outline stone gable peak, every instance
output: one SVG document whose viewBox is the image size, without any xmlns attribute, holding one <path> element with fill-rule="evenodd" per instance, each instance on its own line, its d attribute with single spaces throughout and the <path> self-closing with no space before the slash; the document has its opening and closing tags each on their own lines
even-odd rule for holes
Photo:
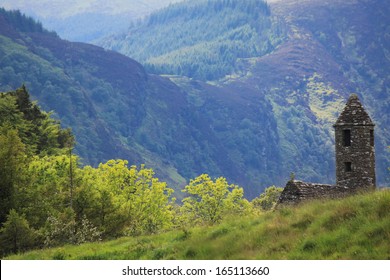
<svg viewBox="0 0 390 280">
<path fill-rule="evenodd" d="M 336 122 L 334 126 L 363 126 L 361 125 L 370 126 L 374 126 L 374 124 L 371 119 L 367 112 L 366 112 L 357 95 L 356 94 L 352 94 L 349 98 L 342 112 Z"/>
</svg>

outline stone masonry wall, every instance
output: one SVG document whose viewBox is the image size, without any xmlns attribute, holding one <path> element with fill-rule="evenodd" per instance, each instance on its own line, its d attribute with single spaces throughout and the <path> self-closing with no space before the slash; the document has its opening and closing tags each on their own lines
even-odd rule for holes
<svg viewBox="0 0 390 280">
<path fill-rule="evenodd" d="M 376 184 L 375 179 L 375 154 L 373 142 L 373 126 L 362 126 L 344 125 L 346 126 L 336 127 L 335 138 L 336 136 L 336 184 L 340 186 L 345 186 L 354 189 L 374 189 Z M 348 128 L 351 132 L 351 146 L 343 146 L 343 131 Z M 345 162 L 351 162 L 351 171 L 346 170 Z"/>
<path fill-rule="evenodd" d="M 278 205 L 282 204 L 285 205 L 294 205 L 299 203 L 305 201 L 316 199 L 333 199 L 345 197 L 355 192 L 345 187 L 338 186 L 332 185 L 318 184 L 308 183 L 296 180 L 292 181 L 290 180 L 286 185 L 278 201 Z"/>
</svg>

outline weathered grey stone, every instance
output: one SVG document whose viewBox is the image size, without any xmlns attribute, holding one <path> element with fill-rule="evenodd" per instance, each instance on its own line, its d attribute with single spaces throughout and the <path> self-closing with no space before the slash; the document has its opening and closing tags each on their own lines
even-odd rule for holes
<svg viewBox="0 0 390 280">
<path fill-rule="evenodd" d="M 335 130 L 336 156 L 336 185 L 345 186 L 352 189 L 360 189 L 364 190 L 375 189 L 376 185 L 375 172 L 374 124 L 360 102 L 357 96 L 353 94 L 349 99 L 344 109 L 340 115 L 334 126 Z M 350 136 L 350 145 L 345 145 L 344 141 L 345 131 L 349 130 Z M 350 169 L 346 169 L 346 163 L 350 163 Z"/>
<path fill-rule="evenodd" d="M 304 201 L 316 199 L 330 199 L 341 198 L 351 194 L 353 190 L 351 190 L 346 187 L 331 185 L 319 184 L 313 183 L 309 183 L 295 180 L 293 181 L 289 180 L 287 183 L 279 199 L 278 204 L 285 204 L 294 205 Z"/>
<path fill-rule="evenodd" d="M 285 204 L 297 204 L 302 201 L 316 199 L 331 199 L 344 197 L 362 191 L 374 190 L 376 188 L 375 165 L 374 128 L 374 124 L 358 99 L 357 95 L 353 94 L 350 97 L 344 109 L 334 125 L 335 131 L 336 157 L 336 185 L 327 185 L 290 180 L 286 185 L 278 201 L 278 205 Z"/>
</svg>

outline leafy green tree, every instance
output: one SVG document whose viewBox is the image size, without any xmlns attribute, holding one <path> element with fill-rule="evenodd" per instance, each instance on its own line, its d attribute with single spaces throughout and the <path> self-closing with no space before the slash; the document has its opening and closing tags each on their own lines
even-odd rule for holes
<svg viewBox="0 0 390 280">
<path fill-rule="evenodd" d="M 17 193 L 18 209 L 25 213 L 32 226 L 36 227 L 40 227 L 44 224 L 50 213 L 62 212 L 66 208 L 71 208 L 71 177 L 70 173 L 73 172 L 74 180 L 76 186 L 79 179 L 77 157 L 72 156 L 72 163 L 74 170 L 70 170 L 70 159 L 68 155 L 60 155 L 58 156 L 43 156 L 45 157 L 34 156 L 30 161 L 25 171 L 26 183 L 19 185 L 16 189 Z"/>
<path fill-rule="evenodd" d="M 5 126 L 0 126 L 0 206 L 0 223 L 4 222 L 9 211 L 14 208 L 16 203 L 15 198 L 15 190 L 18 183 L 20 184 L 23 178 L 23 171 L 26 165 L 26 160 L 25 147 L 18 135 L 17 130 L 11 128 L 11 127 L 7 125 Z"/>
<path fill-rule="evenodd" d="M 16 210 L 12 209 L 7 216 L 7 219 L 3 226 L 0 230 L 0 248 L 1 254 L 15 253 L 27 250 L 32 248 L 34 244 L 35 234 L 35 230 L 31 229 L 24 215 L 18 214 Z"/>
<path fill-rule="evenodd" d="M 22 87 L 17 89 L 17 90 L 5 93 L 1 93 L 0 98 L 0 125 L 7 124 L 18 131 L 19 136 L 30 154 L 51 155 L 56 155 L 64 153 L 64 149 L 69 148 L 69 145 L 73 146 L 74 138 L 70 130 L 71 129 L 62 129 L 59 122 L 51 118 L 51 113 L 48 113 L 41 110 L 36 103 L 32 102 L 27 88 L 23 85 Z"/>
<path fill-rule="evenodd" d="M 25 124 L 23 124 L 23 115 L 22 113 L 17 106 L 15 98 L 9 94 L 4 93 L 0 93 L 0 124 L 1 126 L 8 125 L 12 125 L 13 127 L 17 127 L 20 129 L 26 129 Z"/>
<path fill-rule="evenodd" d="M 98 226 L 99 230 L 103 232 L 103 237 L 111 236 L 116 236 L 118 231 L 120 231 L 121 218 L 118 215 L 118 208 L 114 203 L 114 194 L 109 187 L 107 183 L 107 178 L 100 178 L 104 176 L 99 169 L 90 166 L 86 166 L 81 171 L 82 176 L 81 177 L 80 187 L 75 190 L 74 209 L 77 217 L 87 216 L 89 220 Z"/>
<path fill-rule="evenodd" d="M 89 167 L 84 168 L 82 188 L 78 194 L 78 199 L 82 199 L 82 193 L 93 186 L 95 187 L 90 196 L 94 197 L 93 201 L 86 202 L 91 208 L 82 210 L 99 226 L 106 236 L 127 235 L 137 235 L 143 233 L 154 233 L 171 227 L 173 216 L 172 205 L 175 200 L 171 198 L 173 190 L 167 187 L 166 183 L 160 181 L 154 177 L 154 173 L 152 169 L 146 169 L 143 165 L 139 169 L 135 166 L 128 167 L 128 162 L 124 160 L 111 160 L 106 163 L 102 164 L 96 169 Z M 88 201 L 88 197 L 84 197 L 84 201 Z"/>
<path fill-rule="evenodd" d="M 251 201 L 255 209 L 260 209 L 263 211 L 268 211 L 272 209 L 276 204 L 279 198 L 281 193 L 283 190 L 283 188 L 280 188 L 273 186 L 266 188 L 264 192 L 260 196 Z"/>
<path fill-rule="evenodd" d="M 23 115 L 24 119 L 29 125 L 29 129 L 26 133 L 27 135 L 26 144 L 29 144 L 35 147 L 35 153 L 45 155 L 55 155 L 63 153 L 60 149 L 69 148 L 69 145 L 73 145 L 74 139 L 69 129 L 61 129 L 59 122 L 51 118 L 51 113 L 48 113 L 41 110 L 36 103 L 32 102 L 27 88 L 24 85 L 15 91 L 8 93 L 10 95 L 15 97 L 17 106 L 19 110 Z"/>
<path fill-rule="evenodd" d="M 181 210 L 186 220 L 192 223 L 209 224 L 214 224 L 222 220 L 224 216 L 232 214 L 240 214 L 247 213 L 251 208 L 250 204 L 247 200 L 243 198 L 243 189 L 233 184 L 229 185 L 226 179 L 222 177 L 218 178 L 214 181 L 206 174 L 204 174 L 190 181 L 183 191 L 189 194 L 189 197 L 184 198 Z"/>
</svg>

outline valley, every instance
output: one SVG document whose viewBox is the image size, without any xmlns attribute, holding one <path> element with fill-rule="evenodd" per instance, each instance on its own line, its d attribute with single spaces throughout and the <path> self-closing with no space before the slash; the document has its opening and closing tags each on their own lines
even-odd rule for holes
<svg viewBox="0 0 390 280">
<path fill-rule="evenodd" d="M 253 198 L 270 185 L 284 186 L 292 171 L 301 180 L 333 184 L 335 171 L 333 124 L 349 95 L 354 92 L 358 94 L 376 124 L 377 172 L 379 186 L 388 184 L 389 153 L 387 148 L 389 137 L 389 61 L 386 54 L 389 50 L 388 7 L 381 1 L 332 1 L 325 3 L 318 1 L 270 1 L 273 26 L 264 33 L 273 47 L 260 54 L 235 54 L 231 68 L 221 76 L 197 76 L 202 73 L 213 73 L 213 64 L 202 62 L 203 71 L 187 72 L 187 76 L 181 76 L 182 72 L 154 70 L 122 55 L 90 45 L 65 41 L 52 34 L 19 29 L 3 21 L 1 28 L 1 91 L 12 90 L 24 83 L 45 110 L 53 110 L 65 127 L 72 127 L 77 139 L 76 149 L 84 164 L 96 165 L 100 162 L 113 158 L 125 158 L 135 165 L 144 163 L 156 171 L 158 177 L 178 189 L 191 179 L 205 172 L 213 177 L 223 176 L 244 187 L 247 197 Z M 156 21 L 148 36 L 153 39 L 153 33 L 170 25 L 169 7 L 151 16 L 166 15 L 164 22 Z M 205 54 L 205 47 L 199 42 L 192 47 L 193 58 L 186 56 L 187 64 Z M 187 15 L 181 11 L 187 4 L 176 4 L 175 20 L 183 20 Z M 204 19 L 201 14 L 192 19 L 202 33 Z M 222 37 L 216 40 L 221 46 L 241 42 Z M 175 63 L 181 63 L 184 58 L 176 57 Z M 220 12 L 220 18 L 227 17 L 228 13 Z M 233 8 L 220 6 L 221 11 Z M 241 13 L 237 18 L 249 16 Z M 165 40 L 171 40 L 167 32 Z"/>
<path fill-rule="evenodd" d="M 9 259 L 94 259 L 167 259 L 171 260 L 192 259 L 389 259 L 390 157 L 390 6 L 382 0 L 275 0 L 123 1 L 40 1 L 4 1 L 0 12 L 0 256 Z M 334 196 L 322 184 L 335 184 L 335 144 L 334 125 L 347 100 L 354 92 L 375 124 L 375 135 L 371 125 L 364 135 L 367 140 L 358 155 L 364 157 L 370 153 L 370 182 L 376 182 L 376 190 L 344 197 Z M 337 169 L 356 179 L 356 170 L 368 170 L 361 161 L 358 169 L 347 157 L 339 159 Z M 301 201 L 292 207 L 278 199 L 289 181 L 291 201 Z M 328 200 L 297 191 L 314 185 L 298 181 L 312 182 Z M 349 133 L 348 147 L 358 137 Z M 353 187 L 342 189 L 342 193 L 352 193 Z"/>
</svg>

